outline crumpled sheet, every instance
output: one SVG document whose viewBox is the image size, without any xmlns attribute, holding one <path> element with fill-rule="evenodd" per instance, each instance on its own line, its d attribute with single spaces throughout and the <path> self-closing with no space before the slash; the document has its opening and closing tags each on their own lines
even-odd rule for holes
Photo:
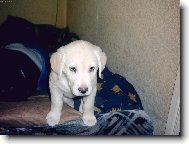
<svg viewBox="0 0 189 144">
<path fill-rule="evenodd" d="M 126 111 L 115 112 L 111 112 L 109 113 L 96 115 L 98 121 L 95 126 L 89 127 L 85 125 L 81 119 L 73 120 L 65 123 L 61 125 L 59 125 L 52 127 L 46 125 L 42 126 L 37 126 L 21 128 L 11 128 L 3 129 L 5 128 L 0 128 L 0 135 L 152 135 L 153 133 L 153 125 L 150 119 L 143 110 L 124 110 Z"/>
</svg>

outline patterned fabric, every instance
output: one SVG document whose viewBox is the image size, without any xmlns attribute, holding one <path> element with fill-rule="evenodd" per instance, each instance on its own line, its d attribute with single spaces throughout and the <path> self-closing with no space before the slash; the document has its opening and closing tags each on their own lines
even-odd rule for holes
<svg viewBox="0 0 189 144">
<path fill-rule="evenodd" d="M 153 127 L 152 123 L 149 118 L 145 113 L 143 110 L 125 110 L 127 111 L 105 113 L 107 114 L 105 114 L 97 115 L 97 123 L 94 127 L 89 127 L 84 125 L 81 119 L 71 121 L 64 123 L 66 124 L 56 126 L 54 127 L 50 127 L 46 125 L 44 126 L 37 126 L 22 128 L 0 128 L 0 135 L 152 135 L 153 133 Z"/>
<path fill-rule="evenodd" d="M 97 85 L 97 93 L 95 101 L 95 114 L 100 114 L 125 110 L 143 110 L 143 107 L 140 99 L 134 87 L 122 76 L 118 74 L 115 74 L 109 71 L 110 70 L 106 67 L 103 71 L 102 73 L 103 75 L 103 79 L 100 79 L 98 76 Z M 76 98 L 74 102 L 75 102 L 74 106 L 78 111 L 79 109 L 80 101 L 81 100 Z"/>
</svg>

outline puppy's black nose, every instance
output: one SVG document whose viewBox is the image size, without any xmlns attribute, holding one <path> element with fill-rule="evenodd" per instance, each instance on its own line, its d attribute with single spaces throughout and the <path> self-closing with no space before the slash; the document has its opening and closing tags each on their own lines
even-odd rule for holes
<svg viewBox="0 0 189 144">
<path fill-rule="evenodd" d="M 79 92 L 83 94 L 85 94 L 88 90 L 89 89 L 85 87 L 82 87 L 78 88 Z"/>
</svg>

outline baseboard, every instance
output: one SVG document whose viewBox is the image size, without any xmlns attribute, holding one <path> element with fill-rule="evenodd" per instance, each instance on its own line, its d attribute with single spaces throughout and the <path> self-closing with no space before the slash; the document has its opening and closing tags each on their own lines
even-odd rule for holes
<svg viewBox="0 0 189 144">
<path fill-rule="evenodd" d="M 170 106 L 168 118 L 166 126 L 165 135 L 180 135 L 180 67 L 179 70 L 177 74 L 177 77 L 175 83 L 174 90 L 171 102 L 171 106 Z"/>
</svg>

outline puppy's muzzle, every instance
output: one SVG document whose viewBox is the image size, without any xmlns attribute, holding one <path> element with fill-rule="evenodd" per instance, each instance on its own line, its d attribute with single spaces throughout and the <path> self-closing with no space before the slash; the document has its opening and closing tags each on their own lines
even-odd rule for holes
<svg viewBox="0 0 189 144">
<path fill-rule="evenodd" d="M 88 88 L 86 87 L 79 87 L 78 90 L 81 94 L 85 94 L 88 90 Z"/>
</svg>

